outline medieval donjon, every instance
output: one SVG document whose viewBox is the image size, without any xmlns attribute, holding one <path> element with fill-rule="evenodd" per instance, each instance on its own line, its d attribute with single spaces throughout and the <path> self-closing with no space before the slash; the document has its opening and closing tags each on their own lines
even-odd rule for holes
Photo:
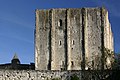
<svg viewBox="0 0 120 80">
<path fill-rule="evenodd" d="M 108 12 L 105 8 L 101 7 L 103 8 L 82 8 L 70 9 L 72 8 L 64 9 L 56 9 L 40 10 L 36 10 L 36 20 L 35 39 L 35 66 L 36 70 L 81 70 L 84 66 L 86 69 L 87 65 L 82 66 L 84 65 L 81 64 L 94 60 L 93 56 L 102 56 L 102 50 L 104 47 L 109 49 L 113 51 L 113 37 L 112 33 L 111 26 L 108 19 Z M 97 65 L 99 66 L 103 65 L 101 64 Z M 108 62 L 109 63 L 110 62 L 109 59 Z"/>
</svg>

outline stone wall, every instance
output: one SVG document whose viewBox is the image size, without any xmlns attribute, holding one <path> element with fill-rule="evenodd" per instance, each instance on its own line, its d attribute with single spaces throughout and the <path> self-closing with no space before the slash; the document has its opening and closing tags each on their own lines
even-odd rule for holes
<svg viewBox="0 0 120 80">
<path fill-rule="evenodd" d="M 65 65 L 66 61 L 66 43 L 67 45 L 66 40 L 66 27 L 67 29 L 66 25 L 67 21 L 66 23 L 66 9 L 59 9 L 61 10 L 57 9 L 53 9 L 52 13 L 53 12 L 52 20 L 53 24 L 52 23 L 52 28 L 51 32 L 53 33 L 52 36 L 52 41 L 51 39 L 52 44 L 51 42 L 52 46 L 52 54 L 50 55 L 54 56 L 52 58 L 52 63 L 54 64 L 51 64 L 52 68 L 52 70 L 57 70 L 64 69 L 66 64 Z"/>
<path fill-rule="evenodd" d="M 67 44 L 68 48 L 68 54 L 67 52 L 68 58 L 68 70 L 81 70 L 82 52 L 83 54 L 82 46 L 83 48 L 82 44 L 83 38 L 82 40 L 83 35 L 81 34 L 83 34 L 82 27 L 82 9 L 68 9 L 67 12 L 67 40 L 68 38 L 67 42 L 68 40 Z"/>
<path fill-rule="evenodd" d="M 111 80 L 109 76 L 111 76 L 111 78 L 114 78 L 112 80 L 116 77 L 111 75 L 113 74 L 112 73 L 116 72 L 114 71 L 107 71 L 109 70 L 101 71 L 93 71 L 95 70 L 91 71 L 93 70 L 89 71 L 90 70 L 86 71 L 87 70 L 83 71 L 85 70 L 81 71 L 47 71 L 31 70 L 0 70 L 0 80 L 103 80 L 101 79 Z"/>
<path fill-rule="evenodd" d="M 99 8 L 86 8 L 86 18 L 85 23 L 86 21 L 85 32 L 85 53 L 86 65 L 87 63 L 86 67 L 94 69 L 96 68 L 98 69 L 100 68 L 97 68 L 101 66 L 100 62 L 100 58 L 99 59 L 97 58 L 99 60 L 96 60 L 96 57 L 99 57 L 97 56 L 101 57 L 102 53 L 101 55 L 101 46 L 104 46 L 100 43 L 102 43 L 102 40 L 101 35 L 102 37 L 101 33 L 102 35 L 101 26 L 101 9 Z M 97 65 L 94 64 L 97 63 Z"/>
<path fill-rule="evenodd" d="M 36 33 L 40 35 L 35 35 L 35 45 L 36 43 L 35 50 L 36 54 L 35 55 L 36 59 L 35 61 L 36 65 L 35 63 L 36 69 L 37 69 L 39 65 L 39 69 L 44 69 L 44 70 L 48 69 L 49 59 L 49 52 L 50 54 L 49 45 L 50 47 L 49 42 L 50 44 L 49 40 L 50 42 L 49 37 L 50 31 L 49 16 L 49 10 L 44 11 L 45 10 L 40 11 L 37 11 L 36 14 Z M 44 63 L 42 66 L 41 63 L 42 63 L 44 62 Z M 42 15 L 37 15 L 40 14 Z"/>
<path fill-rule="evenodd" d="M 65 79 L 69 80 L 70 78 L 70 76 L 75 75 L 77 75 L 79 78 L 80 72 L 78 71 L 42 71 L 28 70 L 0 70 L 0 80 L 67 80 Z"/>
<path fill-rule="evenodd" d="M 102 66 L 101 61 L 101 56 L 104 55 L 103 50 L 104 47 L 109 49 L 112 50 L 113 50 L 113 37 L 111 27 L 108 18 L 108 13 L 106 9 L 104 8 L 83 8 L 71 9 L 67 8 L 69 9 L 58 9 L 40 10 L 36 10 L 36 20 L 35 39 L 35 64 L 36 70 L 80 70 L 83 68 L 91 68 L 97 69 Z M 98 67 L 95 66 L 97 65 Z"/>
</svg>

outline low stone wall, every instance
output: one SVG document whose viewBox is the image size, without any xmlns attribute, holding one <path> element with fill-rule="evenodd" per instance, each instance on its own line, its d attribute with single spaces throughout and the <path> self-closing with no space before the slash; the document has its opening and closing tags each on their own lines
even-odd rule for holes
<svg viewBox="0 0 120 80">
<path fill-rule="evenodd" d="M 102 78 L 103 75 L 104 73 L 104 76 L 105 74 L 104 78 L 105 79 L 106 76 L 107 79 L 110 74 L 108 74 L 109 73 L 112 71 L 102 71 L 106 73 L 99 72 L 101 71 L 47 71 L 31 70 L 0 70 L 0 80 L 99 80 L 103 79 L 103 78 L 99 79 L 101 78 L 98 78 L 98 75 L 99 73 Z M 107 72 L 107 75 L 106 74 Z"/>
<path fill-rule="evenodd" d="M 77 74 L 75 75 L 80 75 L 80 72 L 78 71 L 71 71 L 73 72 L 69 71 L 44 71 L 30 70 L 0 70 L 0 80 L 69 80 L 71 75 Z"/>
</svg>

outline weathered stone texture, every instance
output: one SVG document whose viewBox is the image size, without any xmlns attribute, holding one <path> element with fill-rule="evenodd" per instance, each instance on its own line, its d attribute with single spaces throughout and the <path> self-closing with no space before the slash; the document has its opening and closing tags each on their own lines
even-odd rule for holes
<svg viewBox="0 0 120 80">
<path fill-rule="evenodd" d="M 40 10 L 36 10 L 36 17 L 35 44 L 35 64 L 36 70 L 81 70 L 82 64 L 83 61 L 86 65 L 86 68 L 90 68 L 92 66 L 96 66 L 95 63 L 96 62 L 97 63 L 102 59 L 100 59 L 102 55 L 101 49 L 102 51 L 103 47 L 113 50 L 113 37 L 111 27 L 108 18 L 108 13 L 106 9 L 102 8 L 82 8 L 78 9 L 58 9 Z M 96 59 L 96 56 L 99 57 L 97 61 Z M 97 66 L 101 66 L 101 64 L 97 64 Z"/>
<path fill-rule="evenodd" d="M 82 55 L 82 13 L 81 9 L 68 9 L 67 12 L 67 34 L 68 38 L 67 36 L 68 41 L 67 43 L 68 45 L 68 49 L 67 47 L 68 50 L 68 54 L 67 52 L 68 56 L 68 70 L 80 70 L 81 69 L 80 65 L 81 67 Z"/>
<path fill-rule="evenodd" d="M 58 70 L 62 68 L 65 68 L 65 62 L 66 62 L 65 58 L 66 54 L 65 56 L 66 50 L 65 46 L 66 48 L 66 37 L 65 39 L 66 35 L 66 31 L 65 33 L 66 27 L 66 11 L 67 10 L 63 9 L 58 10 L 60 9 L 57 9 L 53 10 L 53 15 L 56 17 L 51 17 L 54 19 L 52 21 L 54 22 L 52 27 L 53 27 L 51 31 L 52 32 L 55 34 L 52 34 L 52 46 L 55 46 L 51 48 L 53 48 L 53 51 L 52 56 L 54 56 L 52 59 L 53 66 L 52 64 L 53 68 L 54 66 L 53 70 Z M 54 38 L 54 42 L 53 40 Z"/>
<path fill-rule="evenodd" d="M 86 44 L 85 42 L 86 46 L 85 47 L 86 51 L 85 55 L 86 53 L 86 55 L 88 67 L 94 65 L 92 64 L 93 62 L 96 63 L 93 61 L 97 61 L 95 59 L 96 56 L 101 56 L 101 48 L 100 50 L 101 44 L 101 32 L 102 34 L 101 29 L 101 14 L 100 16 L 101 12 L 100 8 L 86 8 L 86 17 L 87 15 L 86 24 L 85 31 L 85 35 L 86 39 L 85 37 Z M 99 64 L 98 66 L 100 66 Z"/>
<path fill-rule="evenodd" d="M 37 68 L 38 65 L 40 70 L 41 69 L 47 70 L 48 69 L 47 66 L 49 62 L 49 52 L 50 54 L 49 49 L 50 45 L 49 44 L 49 40 L 50 42 L 49 37 L 50 32 L 49 17 L 49 10 L 45 11 L 47 10 L 40 10 L 42 11 L 37 11 L 36 14 L 37 15 L 36 18 L 36 33 L 40 35 L 35 35 L 36 37 L 35 41 L 36 40 L 35 44 L 36 44 L 35 48 L 36 48 L 35 54 L 36 58 L 35 63 L 38 63 L 36 64 L 35 65 L 37 69 L 38 67 Z M 44 64 L 41 63 L 45 62 L 44 63 Z M 40 14 L 42 15 L 39 15 Z M 38 56 L 40 57 L 37 57 Z M 41 64 L 43 65 L 40 65 Z"/>
<path fill-rule="evenodd" d="M 29 70 L 0 70 L 0 80 L 49 80 L 58 79 L 59 78 L 61 80 L 70 80 L 70 76 L 75 75 L 77 75 L 80 79 L 80 76 L 81 72 L 77 71 L 61 71 L 63 72 L 59 71 L 43 71 Z"/>
</svg>

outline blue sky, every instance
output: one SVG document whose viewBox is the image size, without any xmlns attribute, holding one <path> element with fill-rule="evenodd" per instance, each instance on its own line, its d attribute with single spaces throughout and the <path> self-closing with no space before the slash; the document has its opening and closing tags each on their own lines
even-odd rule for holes
<svg viewBox="0 0 120 80">
<path fill-rule="evenodd" d="M 0 0 L 0 63 L 9 63 L 15 53 L 17 53 L 22 63 L 27 63 L 34 62 L 34 38 L 35 20 L 35 9 L 40 9 L 59 8 L 73 8 L 90 7 L 98 7 L 105 6 L 109 12 L 109 19 L 112 26 L 112 28 L 114 36 L 114 44 L 115 52 L 120 52 L 120 14 L 120 0 Z"/>
</svg>

